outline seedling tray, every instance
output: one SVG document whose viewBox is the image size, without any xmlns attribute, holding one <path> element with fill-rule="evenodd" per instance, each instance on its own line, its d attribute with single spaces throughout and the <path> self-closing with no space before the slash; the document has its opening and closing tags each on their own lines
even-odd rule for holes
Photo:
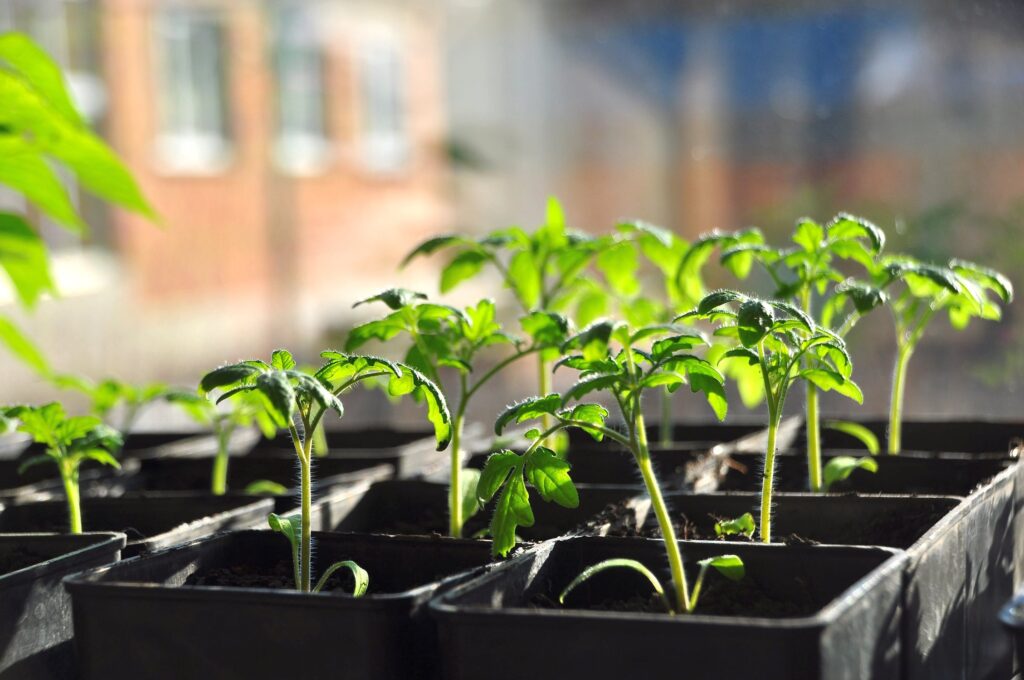
<svg viewBox="0 0 1024 680">
<path fill-rule="evenodd" d="M 66 581 L 74 606 L 75 641 L 83 680 L 135 680 L 142 667 L 148 679 L 210 678 L 243 680 L 346 677 L 382 680 L 433 677 L 436 667 L 436 631 L 422 607 L 430 596 L 454 585 L 490 562 L 488 543 L 476 541 L 372 537 L 324 533 L 314 533 L 317 566 L 352 558 L 370 573 L 370 591 L 361 599 L 332 593 L 302 594 L 294 591 L 217 587 L 181 587 L 194 571 L 240 565 L 267 568 L 290 556 L 287 539 L 270 531 L 231 532 L 124 563 L 81 574 Z"/>
<path fill-rule="evenodd" d="M 72 637 L 71 602 L 61 583 L 63 577 L 72 573 L 118 560 L 125 541 L 124 534 L 106 533 L 87 533 L 78 535 L 28 534 L 0 534 L 0 597 L 0 678 L 27 678 L 42 677 L 65 678 L 73 677 L 73 656 L 67 643 Z"/>
<path fill-rule="evenodd" d="M 124 532 L 129 537 L 122 553 L 125 558 L 175 545 L 231 528 L 246 528 L 263 525 L 273 508 L 273 500 L 237 495 L 214 496 L 209 494 L 183 493 L 137 495 L 112 498 L 86 498 L 81 501 L 83 524 L 89 530 Z M 12 502 L 0 511 L 0 532 L 13 533 L 48 531 L 67 531 L 67 506 L 64 500 Z"/>
<path fill-rule="evenodd" d="M 430 609 L 438 620 L 444 676 L 452 680 L 476 679 L 511 680 L 527 676 L 534 680 L 650 678 L 684 677 L 688 680 L 747 678 L 766 680 L 865 678 L 884 680 L 900 678 L 901 583 L 904 555 L 882 548 L 722 544 L 718 542 L 681 542 L 684 557 L 692 566 L 699 559 L 729 552 L 742 556 L 749 578 L 756 578 L 764 590 L 780 598 L 810 597 L 817 609 L 812 615 L 788 618 L 695 615 L 674 617 L 662 614 L 574 609 L 540 609 L 534 604 L 538 597 L 557 599 L 559 591 L 586 567 L 608 558 L 637 558 L 668 582 L 663 545 L 660 541 L 585 537 L 548 542 L 433 600 Z M 607 571 L 591 579 L 576 592 L 595 601 L 607 596 L 646 596 L 651 588 L 642 577 L 627 571 Z M 543 655 L 522 654 L 526 640 L 545 644 Z"/>
</svg>

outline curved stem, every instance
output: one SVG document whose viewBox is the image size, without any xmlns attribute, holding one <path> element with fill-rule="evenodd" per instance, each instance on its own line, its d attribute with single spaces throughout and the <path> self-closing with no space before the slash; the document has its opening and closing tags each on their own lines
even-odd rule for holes
<svg viewBox="0 0 1024 680">
<path fill-rule="evenodd" d="M 912 351 L 911 346 L 901 343 L 898 350 L 893 372 L 888 431 L 888 453 L 893 456 L 901 451 L 901 437 L 902 413 L 904 394 L 904 387 L 907 368 Z"/>
<path fill-rule="evenodd" d="M 60 463 L 60 472 L 68 505 L 69 521 L 69 532 L 73 534 L 82 534 L 82 523 L 79 486 L 76 466 L 69 461 L 63 460 Z"/>
<path fill-rule="evenodd" d="M 660 527 L 674 585 L 676 600 L 676 613 L 690 612 L 690 598 L 688 584 L 683 566 L 683 560 L 673 525 L 653 469 L 648 446 L 643 416 L 638 409 L 636 417 L 634 454 Z"/>
</svg>

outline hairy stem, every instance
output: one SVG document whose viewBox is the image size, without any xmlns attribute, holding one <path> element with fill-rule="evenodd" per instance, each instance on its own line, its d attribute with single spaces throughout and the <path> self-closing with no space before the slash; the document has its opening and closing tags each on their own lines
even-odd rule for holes
<svg viewBox="0 0 1024 680">
<path fill-rule="evenodd" d="M 819 394 L 816 386 L 807 381 L 805 397 L 806 417 L 806 436 L 810 490 L 816 493 L 821 492 L 823 483 L 820 432 L 820 420 L 818 408 L 819 400 Z"/>
<path fill-rule="evenodd" d="M 907 368 L 912 352 L 911 346 L 902 343 L 898 350 L 893 372 L 888 431 L 888 453 L 893 456 L 901 451 L 901 430 L 905 380 Z"/>
<path fill-rule="evenodd" d="M 661 530 L 673 581 L 676 599 L 676 613 L 690 612 L 690 598 L 688 585 L 683 567 L 683 561 L 673 525 L 651 462 L 643 416 L 637 411 L 634 431 L 636 446 L 634 450 L 635 457 L 657 518 Z"/>
<path fill-rule="evenodd" d="M 460 412 L 453 421 L 453 431 L 450 451 L 451 459 L 451 469 L 449 487 L 449 536 L 461 539 L 464 519 L 463 520 L 461 489 L 461 472 L 462 458 L 460 450 L 464 416 Z"/>
<path fill-rule="evenodd" d="M 222 495 L 226 493 L 227 485 L 227 478 L 229 462 L 229 443 L 233 428 L 228 425 L 221 424 L 215 426 L 217 442 L 217 452 L 214 459 L 211 486 L 212 493 L 216 495 Z"/>
<path fill-rule="evenodd" d="M 67 461 L 60 461 L 60 473 L 64 488 L 68 506 L 69 520 L 69 532 L 73 534 L 82 534 L 82 523 L 80 497 L 77 469 L 74 465 Z"/>
<path fill-rule="evenodd" d="M 309 420 L 307 416 L 303 416 L 303 433 L 306 438 L 301 438 L 294 424 L 289 424 L 289 429 L 300 464 L 301 496 L 301 533 L 299 553 L 300 564 L 298 589 L 302 592 L 311 592 L 311 511 L 312 482 L 311 465 L 311 446 L 312 440 L 309 436 Z"/>
<path fill-rule="evenodd" d="M 770 415 L 770 419 L 762 484 L 761 501 L 760 533 L 762 542 L 771 543 L 771 513 L 774 478 L 774 467 L 776 452 L 776 439 L 779 422 L 779 418 L 773 411 Z"/>
</svg>

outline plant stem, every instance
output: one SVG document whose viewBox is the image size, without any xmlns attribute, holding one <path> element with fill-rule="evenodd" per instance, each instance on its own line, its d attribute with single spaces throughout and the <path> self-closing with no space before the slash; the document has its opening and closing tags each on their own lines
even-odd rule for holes
<svg viewBox="0 0 1024 680">
<path fill-rule="evenodd" d="M 806 435 L 810 491 L 817 493 L 821 491 L 823 483 L 822 474 L 822 464 L 820 434 L 820 424 L 818 408 L 819 394 L 816 386 L 807 381 L 805 397 L 806 417 Z"/>
<path fill-rule="evenodd" d="M 69 532 L 73 534 L 79 534 L 83 532 L 82 524 L 79 487 L 76 467 L 69 462 L 62 460 L 60 464 L 60 472 L 67 500 L 69 516 Z"/>
<path fill-rule="evenodd" d="M 221 424 L 215 427 L 218 447 L 213 466 L 211 490 L 214 495 L 222 495 L 226 493 L 227 485 L 227 479 L 229 460 L 229 443 L 232 432 L 232 427 Z"/>
<path fill-rule="evenodd" d="M 450 518 L 449 531 L 449 536 L 456 538 L 462 538 L 463 521 L 461 485 L 461 469 L 462 459 L 460 450 L 464 416 L 461 412 L 454 418 L 451 448 L 451 469 L 449 487 L 449 514 Z"/>
<path fill-rule="evenodd" d="M 658 521 L 661 530 L 676 594 L 676 613 L 682 613 L 690 611 L 690 599 L 688 585 L 683 567 L 683 561 L 673 525 L 658 483 L 656 479 L 650 456 L 643 416 L 638 410 L 635 417 L 635 438 L 636 446 L 634 454 Z"/>
<path fill-rule="evenodd" d="M 672 445 L 673 439 L 672 407 L 671 394 L 667 388 L 663 388 L 660 393 L 661 413 L 661 420 L 659 430 L 659 442 L 661 447 L 668 448 Z"/>
<path fill-rule="evenodd" d="M 777 430 L 779 425 L 778 415 L 771 409 L 763 477 L 762 482 L 760 530 L 762 543 L 771 543 L 771 514 L 775 456 Z"/>
<path fill-rule="evenodd" d="M 893 456 L 901 451 L 901 433 L 904 386 L 907 368 L 912 352 L 912 346 L 905 344 L 901 344 L 898 350 L 893 372 L 888 431 L 888 453 Z"/>
<path fill-rule="evenodd" d="M 306 445 L 304 455 L 300 460 L 301 466 L 301 536 L 300 559 L 300 592 L 310 592 L 311 588 L 311 497 L 312 493 L 311 474 L 310 447 Z"/>
</svg>

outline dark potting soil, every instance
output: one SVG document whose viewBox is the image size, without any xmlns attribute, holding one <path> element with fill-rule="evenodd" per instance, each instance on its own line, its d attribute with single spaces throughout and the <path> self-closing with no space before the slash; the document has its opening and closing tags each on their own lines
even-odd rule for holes
<svg viewBox="0 0 1024 680">
<path fill-rule="evenodd" d="M 828 533 L 811 536 L 800 533 L 781 534 L 779 542 L 790 545 L 803 544 L 876 545 L 904 549 L 909 548 L 932 526 L 948 512 L 948 508 L 936 507 L 919 509 L 898 514 L 891 513 L 879 515 L 855 526 L 845 526 L 838 529 L 830 529 Z M 655 518 L 649 517 L 643 526 L 638 528 L 635 524 L 633 511 L 623 502 L 608 506 L 587 524 L 588 529 L 608 525 L 607 535 L 617 537 L 631 537 L 662 538 L 661 530 Z M 678 540 L 714 540 L 748 542 L 756 540 L 742 535 L 718 536 L 714 534 L 714 524 L 726 518 L 710 514 L 695 521 L 683 514 L 671 513 Z M 784 531 L 787 527 L 781 527 L 775 522 L 775 531 Z"/>
<path fill-rule="evenodd" d="M 700 594 L 695 613 L 704 615 L 760 617 L 767 618 L 789 618 L 813 615 L 822 605 L 814 601 L 804 583 L 799 579 L 794 580 L 795 599 L 781 598 L 766 590 L 756 579 L 749 574 L 739 581 L 731 581 L 710 572 Z M 663 600 L 652 591 L 649 595 L 634 594 L 626 596 L 615 596 L 601 597 L 591 601 L 586 600 L 585 588 L 581 587 L 568 597 L 566 606 L 559 604 L 557 598 L 549 595 L 554 589 L 536 594 L 530 598 L 528 605 L 540 609 L 581 609 L 600 611 L 663 614 L 668 613 Z"/>
<path fill-rule="evenodd" d="M 293 590 L 295 586 L 294 570 L 291 561 L 281 560 L 269 568 L 259 568 L 248 565 L 239 565 L 228 567 L 211 569 L 194 573 L 187 578 L 184 585 L 189 586 L 210 586 L 244 588 Z M 334 572 L 320 592 L 330 592 L 336 590 L 346 593 L 351 593 L 354 586 L 354 580 L 350 570 L 345 569 Z M 371 589 L 374 582 L 371 577 Z"/>
<path fill-rule="evenodd" d="M 26 567 L 41 563 L 51 558 L 36 552 L 19 547 L 11 547 L 0 552 L 0 575 L 6 574 Z"/>
</svg>

